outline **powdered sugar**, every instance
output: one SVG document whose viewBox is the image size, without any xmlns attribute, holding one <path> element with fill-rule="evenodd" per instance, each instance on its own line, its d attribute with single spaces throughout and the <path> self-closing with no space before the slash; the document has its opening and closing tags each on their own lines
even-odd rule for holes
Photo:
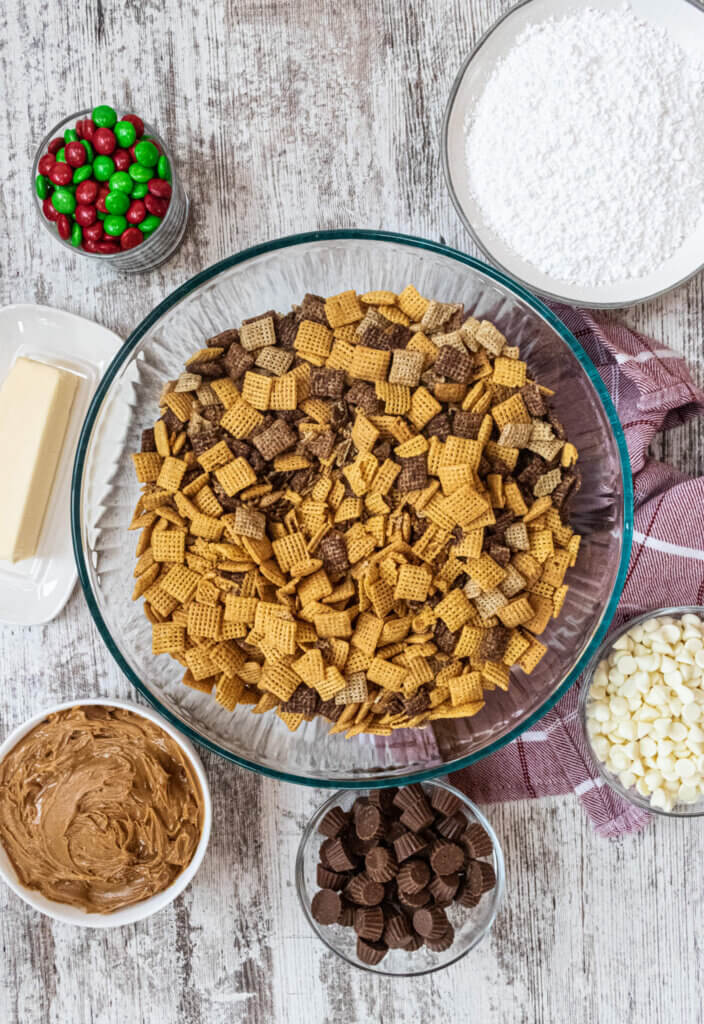
<svg viewBox="0 0 704 1024">
<path fill-rule="evenodd" d="M 627 5 L 614 11 L 587 8 L 571 15 L 527 27 L 491 75 L 468 123 L 466 153 L 470 187 L 488 224 L 512 250 L 550 276 L 581 286 L 598 286 L 639 277 L 657 269 L 693 234 L 704 213 L 704 52 L 686 52 L 665 29 L 639 19 Z"/>
</svg>

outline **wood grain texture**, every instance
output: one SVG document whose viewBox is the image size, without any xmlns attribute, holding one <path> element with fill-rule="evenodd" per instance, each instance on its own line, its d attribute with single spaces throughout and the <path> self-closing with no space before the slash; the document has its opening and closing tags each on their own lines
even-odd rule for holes
<svg viewBox="0 0 704 1024">
<path fill-rule="evenodd" d="M 294 231 L 343 226 L 383 228 L 427 236 L 474 252 L 454 213 L 442 177 L 438 147 L 444 103 L 463 53 L 510 4 L 509 0 L 352 0 L 213 0 L 199 5 L 168 0 L 116 4 L 110 0 L 7 0 L 0 10 L 0 203 L 4 236 L 0 251 L 0 303 L 38 301 L 94 318 L 125 336 L 162 297 L 198 270 L 234 251 Z M 611 844 L 596 838 L 576 801 L 568 798 L 490 807 L 489 812 L 506 850 L 508 869 L 507 899 L 491 938 L 452 969 L 409 983 L 371 978 L 346 966 L 314 940 L 296 902 L 292 868 L 301 828 L 324 794 L 260 779 L 205 754 L 215 800 L 215 833 L 202 871 L 183 896 L 155 918 L 115 932 L 90 933 L 52 923 L 31 911 L 4 887 L 0 888 L 0 1020 L 5 1024 L 330 1024 L 477 1022 L 484 1024 L 631 1024 L 692 1024 L 703 1020 L 701 977 L 704 831 L 695 823 L 657 821 L 642 835 Z M 92 101 L 111 100 L 147 115 L 175 143 L 193 207 L 186 242 L 173 260 L 144 278 L 121 277 L 78 257 L 67 257 L 40 228 L 30 197 L 29 174 L 33 150 L 49 124 Z M 78 590 L 57 621 L 32 629 L 0 628 L 0 732 L 4 734 L 38 707 L 59 699 L 96 695 L 135 697 L 101 642 Z M 648 305 L 607 314 L 685 353 L 703 384 L 704 284 L 701 277 Z M 658 441 L 657 452 L 690 473 L 704 472 L 702 425 L 694 423 Z"/>
</svg>

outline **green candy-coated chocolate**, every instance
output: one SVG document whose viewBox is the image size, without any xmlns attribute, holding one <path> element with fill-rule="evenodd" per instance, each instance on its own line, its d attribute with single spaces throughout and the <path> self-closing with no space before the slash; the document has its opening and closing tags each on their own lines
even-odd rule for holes
<svg viewBox="0 0 704 1024">
<path fill-rule="evenodd" d="M 60 213 L 70 215 L 74 213 L 76 205 L 76 201 L 74 195 L 66 188 L 60 187 L 55 189 L 51 197 L 51 203 L 55 210 Z"/>
<path fill-rule="evenodd" d="M 136 181 L 145 183 L 155 176 L 152 168 L 145 166 L 138 162 L 137 162 L 130 165 L 128 172 L 131 178 Z"/>
<path fill-rule="evenodd" d="M 103 223 L 104 229 L 107 234 L 111 236 L 120 236 L 127 226 L 127 222 L 125 217 L 121 215 L 111 214 L 105 217 L 105 219 Z M 106 207 L 107 205 L 107 196 L 106 198 Z"/>
<path fill-rule="evenodd" d="M 82 228 L 78 223 L 74 223 L 71 231 L 70 242 L 72 246 L 77 247 L 81 246 L 82 240 Z"/>
<path fill-rule="evenodd" d="M 101 212 L 102 211 L 97 211 L 96 215 L 98 220 L 101 221 L 105 221 L 109 214 Z"/>
<path fill-rule="evenodd" d="M 161 222 L 161 217 L 151 214 L 150 213 L 138 226 L 145 236 L 151 234 L 158 227 Z"/>
<path fill-rule="evenodd" d="M 85 150 L 87 155 L 87 159 L 89 163 L 92 163 L 95 155 L 92 145 L 89 140 L 85 139 L 81 139 L 81 143 Z"/>
<path fill-rule="evenodd" d="M 68 129 L 64 131 L 64 139 L 65 143 L 73 141 L 78 141 L 78 135 L 75 129 Z"/>
<path fill-rule="evenodd" d="M 135 151 L 136 160 L 141 164 L 146 167 L 152 168 L 157 166 L 159 158 L 159 152 L 155 145 L 150 140 L 142 139 L 135 147 Z"/>
<path fill-rule="evenodd" d="M 136 141 L 136 130 L 134 125 L 128 121 L 118 121 L 114 126 L 113 130 L 119 145 L 124 148 L 128 148 Z"/>
<path fill-rule="evenodd" d="M 57 152 L 55 157 L 57 162 L 66 162 L 65 151 L 65 147 L 62 146 Z"/>
<path fill-rule="evenodd" d="M 97 181 L 108 181 L 115 171 L 115 164 L 111 157 L 105 155 L 101 155 L 96 157 L 93 163 L 93 174 Z"/>
<path fill-rule="evenodd" d="M 122 215 L 126 213 L 130 205 L 130 198 L 125 192 L 119 191 L 110 191 L 105 198 L 105 204 L 106 208 L 110 214 Z"/>
<path fill-rule="evenodd" d="M 39 198 L 43 200 L 47 198 L 50 193 L 50 181 L 48 177 L 40 174 L 36 177 L 35 184 L 36 192 Z"/>
<path fill-rule="evenodd" d="M 157 173 L 159 178 L 169 181 L 171 181 L 171 170 L 170 163 L 165 154 L 160 154 L 157 166 Z"/>
<path fill-rule="evenodd" d="M 116 124 L 117 118 L 115 110 L 110 106 L 106 104 L 101 104 L 94 107 L 92 114 L 92 120 L 97 127 L 103 127 L 112 128 Z"/>
<path fill-rule="evenodd" d="M 109 186 L 111 191 L 123 192 L 128 195 L 131 194 L 134 184 L 133 180 L 126 171 L 117 171 L 109 178 Z"/>
<path fill-rule="evenodd" d="M 148 193 L 148 184 L 145 182 L 135 182 L 132 190 L 131 197 L 134 199 L 140 199 L 145 197 Z"/>
<path fill-rule="evenodd" d="M 92 177 L 92 168 L 89 164 L 85 164 L 75 169 L 73 175 L 73 184 L 78 184 Z"/>
</svg>

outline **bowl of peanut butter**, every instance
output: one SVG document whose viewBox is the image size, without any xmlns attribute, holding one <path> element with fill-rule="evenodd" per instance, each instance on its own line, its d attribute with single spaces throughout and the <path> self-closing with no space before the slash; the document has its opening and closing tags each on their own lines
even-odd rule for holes
<svg viewBox="0 0 704 1024">
<path fill-rule="evenodd" d="M 29 905 L 55 919 L 80 926 L 112 927 L 131 923 L 154 914 L 178 896 L 193 879 L 206 853 L 212 822 L 211 798 L 205 770 L 192 744 L 150 709 L 125 702 L 100 698 L 60 704 L 38 714 L 12 732 L 0 746 L 0 876 Z"/>
</svg>

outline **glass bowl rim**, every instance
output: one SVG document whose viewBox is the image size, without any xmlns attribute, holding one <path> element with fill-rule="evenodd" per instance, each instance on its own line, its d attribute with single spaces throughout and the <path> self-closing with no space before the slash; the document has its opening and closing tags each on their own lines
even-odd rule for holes
<svg viewBox="0 0 704 1024">
<path fill-rule="evenodd" d="M 631 628 L 652 618 L 668 616 L 675 617 L 687 614 L 697 614 L 704 620 L 704 605 L 678 605 L 659 608 L 645 612 L 627 620 L 605 639 L 593 656 L 585 671 L 583 684 L 580 690 L 578 712 L 580 725 L 590 757 L 598 773 L 600 779 L 614 792 L 630 805 L 665 818 L 677 818 L 690 819 L 704 816 L 704 795 L 699 802 L 699 809 L 687 810 L 668 810 L 651 805 L 649 799 L 630 789 L 623 787 L 619 780 L 597 756 L 586 727 L 586 710 L 588 698 L 594 674 L 600 662 L 609 652 L 615 642 Z"/>
<path fill-rule="evenodd" d="M 42 210 L 42 201 L 37 195 L 35 184 L 38 173 L 38 164 L 49 143 L 68 122 L 83 119 L 92 114 L 92 107 L 68 115 L 56 123 L 50 131 L 46 133 L 36 150 L 31 173 L 31 187 L 37 213 L 44 228 L 54 240 L 58 242 L 71 253 L 109 263 L 119 257 L 124 257 L 129 250 L 123 250 L 117 253 L 108 254 L 98 253 L 87 253 L 80 246 L 75 247 L 67 240 L 61 238 L 56 231 L 52 231 L 52 225 L 45 217 Z M 171 170 L 171 180 L 180 182 L 170 146 L 165 141 L 149 122 L 143 121 L 145 130 L 158 141 L 168 159 Z M 169 217 L 171 211 L 177 209 L 177 204 L 170 202 L 162 222 L 139 247 L 142 253 L 159 232 Z M 119 110 L 124 109 L 119 103 L 114 109 Z M 184 191 L 185 201 L 188 205 L 188 198 Z"/>
<path fill-rule="evenodd" d="M 309 843 L 315 836 L 315 826 L 337 801 L 355 791 L 348 789 L 340 789 L 327 798 L 312 814 L 305 825 L 298 847 L 295 863 L 295 881 L 298 900 L 305 917 L 314 933 L 330 950 L 353 967 L 386 977 L 418 977 L 439 971 L 456 963 L 484 940 L 491 930 L 504 901 L 505 889 L 505 862 L 501 845 L 492 825 L 473 801 L 464 793 L 443 779 L 427 779 L 424 784 L 443 789 L 458 797 L 485 830 L 492 842 L 492 850 L 496 866 L 496 884 L 493 890 L 493 905 L 489 917 L 465 949 L 458 951 L 454 957 L 434 966 L 401 972 L 387 971 L 380 967 L 365 964 L 338 949 L 325 935 L 325 926 L 319 926 L 313 917 L 303 892 L 305 854 Z"/>
<path fill-rule="evenodd" d="M 459 200 L 451 178 L 448 153 L 449 122 L 459 90 L 467 70 L 483 46 L 503 22 L 507 20 L 520 9 L 531 4 L 534 0 L 519 0 L 489 25 L 477 40 L 462 63 L 453 81 L 442 120 L 440 154 L 444 177 L 451 200 L 462 224 L 483 255 L 502 272 L 527 289 L 533 288 L 525 279 L 511 273 L 480 238 Z M 643 304 L 680 287 L 698 275 L 704 268 L 703 262 L 679 280 L 642 297 L 625 303 L 616 301 L 605 302 L 581 300 L 577 303 L 569 297 L 540 288 L 535 289 L 544 297 L 572 306 L 597 309 L 619 309 L 627 306 Z M 704 12 L 699 0 L 684 0 L 697 10 Z"/>
<path fill-rule="evenodd" d="M 508 276 L 479 260 L 441 243 L 401 233 L 361 229 L 336 229 L 292 234 L 244 249 L 205 268 L 178 287 L 152 310 L 131 333 L 107 369 L 96 390 L 86 415 L 79 439 L 73 468 L 71 488 L 71 533 L 80 584 L 93 619 L 109 651 L 123 673 L 153 707 L 192 740 L 231 762 L 260 774 L 284 781 L 316 788 L 340 788 L 341 779 L 320 779 L 270 768 L 228 750 L 185 723 L 145 686 L 123 657 L 101 613 L 92 589 L 81 537 L 81 498 L 83 471 L 94 425 L 105 397 L 115 377 L 144 334 L 173 307 L 192 292 L 222 272 L 257 256 L 298 245 L 323 241 L 378 241 L 400 244 L 448 257 L 495 281 L 519 298 L 554 329 L 576 357 L 598 395 L 616 441 L 623 489 L 623 533 L 619 566 L 612 591 L 593 635 L 582 655 L 554 692 L 530 716 L 489 745 L 455 761 L 417 770 L 400 778 L 344 779 L 348 789 L 374 789 L 425 781 L 460 770 L 501 749 L 541 719 L 572 686 L 591 659 L 594 650 L 601 644 L 615 612 L 625 581 L 631 550 L 633 526 L 633 487 L 627 446 L 619 418 L 607 390 L 590 358 L 562 321 L 539 299 Z"/>
</svg>

